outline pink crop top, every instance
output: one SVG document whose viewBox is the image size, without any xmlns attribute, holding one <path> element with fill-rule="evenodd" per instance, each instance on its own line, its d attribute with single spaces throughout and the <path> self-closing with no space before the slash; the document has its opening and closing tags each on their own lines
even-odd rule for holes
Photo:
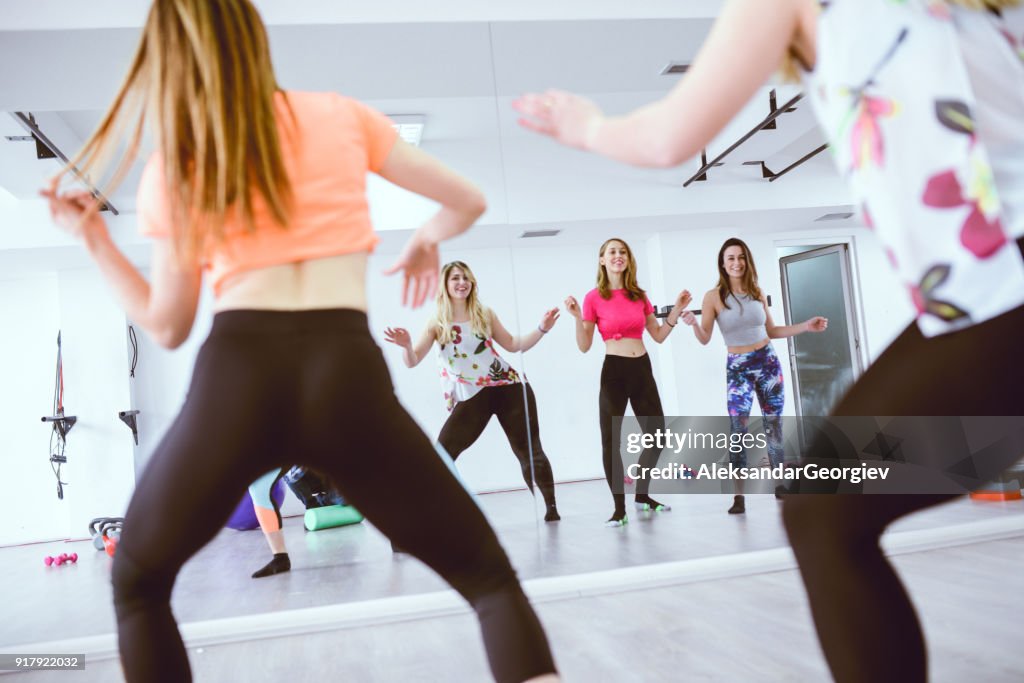
<svg viewBox="0 0 1024 683">
<path fill-rule="evenodd" d="M 610 299 L 602 299 L 599 289 L 595 288 L 585 296 L 582 310 L 583 320 L 595 323 L 604 341 L 626 338 L 641 339 L 646 326 L 647 316 L 653 313 L 655 309 L 645 295 L 642 300 L 632 301 L 628 299 L 624 290 L 620 289 L 612 290 Z"/>
</svg>

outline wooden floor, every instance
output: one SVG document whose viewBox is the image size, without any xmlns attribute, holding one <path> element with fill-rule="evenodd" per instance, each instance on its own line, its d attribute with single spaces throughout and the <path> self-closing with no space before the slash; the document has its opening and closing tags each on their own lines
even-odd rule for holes
<svg viewBox="0 0 1024 683">
<path fill-rule="evenodd" d="M 760 683 L 824 681 L 829 679 L 811 625 L 804 594 L 795 570 L 748 577 L 542 604 L 537 608 L 547 629 L 564 681 L 593 683 L 702 681 Z M 332 680 L 376 683 L 491 681 L 474 619 L 468 615 L 226 645 L 189 652 L 196 681 L 233 681 Z M 1020 657 L 1021 594 L 1024 590 L 1024 538 L 898 556 L 894 560 L 918 606 L 930 645 L 931 679 L 937 683 L 1024 680 L 1024 658 Z M 86 671 L 21 674 L 12 680 L 29 683 L 121 680 L 116 660 L 91 664 Z"/>
<path fill-rule="evenodd" d="M 629 526 L 611 530 L 601 525 L 610 511 L 610 499 L 603 481 L 559 485 L 558 494 L 563 521 L 549 525 L 534 519 L 535 502 L 525 491 L 480 496 L 481 502 L 523 579 L 561 576 L 697 558 L 708 558 L 787 546 L 779 517 L 779 503 L 771 496 L 749 496 L 746 516 L 728 516 L 729 497 L 712 495 L 678 496 L 670 500 L 675 510 L 655 515 L 632 515 Z M 412 558 L 393 555 L 386 539 L 368 525 L 306 533 L 299 518 L 286 520 L 285 532 L 294 567 L 290 573 L 260 580 L 249 579 L 250 573 L 270 558 L 260 532 L 224 531 L 185 566 L 173 595 L 173 608 L 180 622 L 196 622 L 437 591 L 447 586 Z M 109 580 L 110 559 L 85 542 L 20 546 L 0 549 L 0 563 L 7 578 L 0 586 L 0 600 L 5 618 L 0 620 L 0 652 L 19 651 L 24 644 L 111 633 L 114 629 Z M 1024 503 L 976 503 L 964 500 L 911 517 L 894 526 L 894 531 L 939 528 L 975 521 L 1024 516 Z M 74 551 L 81 557 L 77 565 L 45 568 L 42 556 Z"/>
</svg>

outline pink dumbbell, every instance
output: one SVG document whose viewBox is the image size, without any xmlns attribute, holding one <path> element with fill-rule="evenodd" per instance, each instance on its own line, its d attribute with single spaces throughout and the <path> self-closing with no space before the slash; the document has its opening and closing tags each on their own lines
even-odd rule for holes
<svg viewBox="0 0 1024 683">
<path fill-rule="evenodd" d="M 69 563 L 76 563 L 78 558 L 77 552 L 69 555 L 67 553 L 63 553 L 57 557 L 47 556 L 44 559 L 44 564 L 48 567 L 54 565 L 60 566 L 66 562 Z"/>
</svg>

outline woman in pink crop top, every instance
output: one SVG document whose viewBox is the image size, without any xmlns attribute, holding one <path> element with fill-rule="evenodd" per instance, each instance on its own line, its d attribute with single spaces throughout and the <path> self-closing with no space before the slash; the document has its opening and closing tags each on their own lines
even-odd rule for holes
<svg viewBox="0 0 1024 683">
<path fill-rule="evenodd" d="M 607 481 L 613 496 L 615 508 L 606 526 L 621 526 L 628 522 L 625 506 L 625 494 L 616 492 L 624 480 L 621 460 L 613 443 L 613 418 L 624 416 L 628 402 L 636 416 L 646 418 L 645 432 L 663 428 L 663 411 L 650 361 L 642 340 L 645 329 L 658 344 L 666 339 L 691 301 L 691 294 L 685 290 L 680 293 L 663 325 L 655 316 L 652 304 L 637 283 L 637 264 L 625 240 L 612 238 L 600 247 L 596 287 L 585 296 L 582 311 L 575 297 L 569 296 L 565 302 L 566 309 L 576 320 L 576 338 L 579 349 L 585 353 L 591 348 L 595 326 L 606 343 L 606 353 L 601 375 L 599 402 L 599 416 L 602 438 L 603 462 Z M 648 495 L 650 479 L 642 477 L 637 480 L 635 507 L 643 511 L 668 511 L 671 507 L 659 503 Z M 639 462 L 641 469 L 656 467 L 659 453 L 652 448 L 644 450 Z"/>
<path fill-rule="evenodd" d="M 450 413 L 438 436 L 438 443 L 454 461 L 480 437 L 492 416 L 496 416 L 520 465 L 525 484 L 532 491 L 535 478 L 546 505 L 545 522 L 559 521 L 551 464 L 541 445 L 536 401 L 532 386 L 495 350 L 495 341 L 510 353 L 525 352 L 536 345 L 553 327 L 560 315 L 557 307 L 546 311 L 536 329 L 519 336 L 513 336 L 503 325 L 494 311 L 483 304 L 478 295 L 477 280 L 467 263 L 453 260 L 442 268 L 435 315 L 429 322 L 415 345 L 407 329 L 398 327 L 385 329 L 386 340 L 404 349 L 403 360 L 408 368 L 416 367 L 437 343 L 438 360 L 446 405 Z"/>
<path fill-rule="evenodd" d="M 558 679 L 545 635 L 497 538 L 479 509 L 396 398 L 383 356 L 368 330 L 364 279 L 368 254 L 376 239 L 369 224 L 364 182 L 368 170 L 439 203 L 441 209 L 413 234 L 392 271 L 404 273 L 406 298 L 418 306 L 437 284 L 438 243 L 468 229 L 486 208 L 484 198 L 474 186 L 421 151 L 400 141 L 386 118 L 362 104 L 331 93 L 285 93 L 276 84 L 264 25 L 249 0 L 158 0 L 152 5 L 128 76 L 107 116 L 73 163 L 84 177 L 103 177 L 101 160 L 117 153 L 126 127 L 129 143 L 114 176 L 119 179 L 135 157 L 144 124 L 151 123 L 159 150 L 140 187 L 138 215 L 142 230 L 153 236 L 152 281 L 148 283 L 113 243 L 96 201 L 88 192 L 58 192 L 59 176 L 46 193 L 55 221 L 82 240 L 132 320 L 169 349 L 182 344 L 193 325 L 203 271 L 209 269 L 216 283 L 217 311 L 210 334 L 197 356 L 192 382 L 181 412 L 151 457 L 129 505 L 111 573 L 123 671 L 127 681 L 190 681 L 189 660 L 169 604 L 179 569 L 222 528 L 250 482 L 274 468 L 297 463 L 327 473 L 343 496 L 399 547 L 419 558 L 446 579 L 476 610 L 495 679 L 503 683 Z"/>
</svg>

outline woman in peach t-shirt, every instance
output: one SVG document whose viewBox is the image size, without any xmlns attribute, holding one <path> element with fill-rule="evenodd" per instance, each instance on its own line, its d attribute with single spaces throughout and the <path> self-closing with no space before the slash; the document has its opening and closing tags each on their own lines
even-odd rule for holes
<svg viewBox="0 0 1024 683">
<path fill-rule="evenodd" d="M 218 533 L 247 486 L 263 472 L 297 462 L 328 474 L 343 495 L 396 544 L 440 573 L 477 611 L 493 674 L 498 681 L 555 680 L 554 667 L 544 633 L 492 528 L 396 398 L 384 360 L 367 327 L 365 277 L 368 256 L 377 240 L 369 221 L 364 178 L 369 171 L 438 202 L 442 208 L 413 234 L 391 272 L 404 272 L 406 299 L 418 306 L 436 286 L 439 242 L 467 229 L 486 209 L 479 190 L 435 160 L 398 140 L 388 118 L 355 101 L 331 93 L 282 92 L 273 75 L 265 29 L 249 0 L 159 0 L 153 4 L 128 76 L 108 114 L 73 164 L 96 178 L 103 158 L 118 149 L 123 124 L 130 126 L 128 150 L 114 175 L 117 179 L 135 157 L 144 122 L 153 122 L 159 151 L 148 162 L 139 189 L 138 215 L 141 231 L 153 237 L 152 282 L 147 282 L 115 246 L 89 192 L 57 193 L 58 178 L 47 192 L 55 220 L 84 243 L 129 316 L 166 348 L 181 345 L 193 325 L 204 270 L 213 284 L 217 310 L 209 337 L 199 352 L 186 402 L 144 471 L 130 503 L 112 572 L 122 665 L 128 681 L 190 680 L 189 661 L 169 605 L 171 591 L 181 566 Z"/>
</svg>

